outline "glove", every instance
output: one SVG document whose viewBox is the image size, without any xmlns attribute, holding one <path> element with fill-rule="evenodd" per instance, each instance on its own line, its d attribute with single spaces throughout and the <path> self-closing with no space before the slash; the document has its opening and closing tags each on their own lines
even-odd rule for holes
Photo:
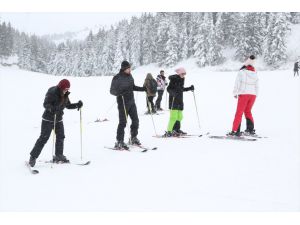
<svg viewBox="0 0 300 225">
<path fill-rule="evenodd" d="M 77 104 L 77 109 L 79 110 L 83 105 L 83 103 L 80 99 Z"/>
<path fill-rule="evenodd" d="M 194 85 L 191 85 L 189 89 L 189 90 L 194 91 Z"/>
</svg>

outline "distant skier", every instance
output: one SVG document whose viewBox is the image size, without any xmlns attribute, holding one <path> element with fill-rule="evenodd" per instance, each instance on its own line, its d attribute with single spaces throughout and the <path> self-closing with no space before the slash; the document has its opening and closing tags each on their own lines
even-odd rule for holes
<svg viewBox="0 0 300 225">
<path fill-rule="evenodd" d="M 245 114 L 246 122 L 246 128 L 245 132 L 248 134 L 255 135 L 254 122 L 253 117 L 251 111 L 257 96 L 258 92 L 258 85 L 259 85 L 257 73 L 254 67 L 255 56 L 251 55 L 246 61 L 245 63 L 238 73 L 236 79 L 233 93 L 235 98 L 239 98 L 238 99 L 237 107 L 233 124 L 232 131 L 226 134 L 232 136 L 241 136 L 240 128 L 243 114 Z"/>
<path fill-rule="evenodd" d="M 299 77 L 299 71 L 298 73 L 299 69 L 299 62 L 297 62 L 299 61 L 295 62 L 294 67 L 294 78 L 296 76 L 296 72 Z"/>
<path fill-rule="evenodd" d="M 184 83 L 186 72 L 187 71 L 183 68 L 181 67 L 175 70 L 176 74 L 174 75 L 169 76 L 169 78 L 170 82 L 168 87 L 167 90 L 169 94 L 169 101 L 170 117 L 168 125 L 167 132 L 163 135 L 167 137 L 176 136 L 187 134 L 180 129 L 181 125 L 181 122 L 183 118 L 183 116 L 182 112 L 184 108 L 183 97 L 183 92 L 188 91 L 194 91 L 194 87 L 192 84 L 190 87 L 184 88 Z"/>
<path fill-rule="evenodd" d="M 119 117 L 119 124 L 118 124 L 115 148 L 120 149 L 128 149 L 128 146 L 124 142 L 124 134 L 125 134 L 124 130 L 126 126 L 129 114 L 132 121 L 131 127 L 131 136 L 130 140 L 131 144 L 141 145 L 141 144 L 137 137 L 138 134 L 139 122 L 133 91 L 146 91 L 146 88 L 142 87 L 135 86 L 133 78 L 131 74 L 131 65 L 126 61 L 121 62 L 121 68 L 118 74 L 113 77 L 111 84 L 110 93 L 115 96 L 116 96 L 118 105 Z"/>
<path fill-rule="evenodd" d="M 43 105 L 45 110 L 42 116 L 41 132 L 40 136 L 36 142 L 35 145 L 30 154 L 29 165 L 34 168 L 36 160 L 39 156 L 44 146 L 47 142 L 51 134 L 51 132 L 54 128 L 54 121 L 55 123 L 55 134 L 56 138 L 55 147 L 55 156 L 53 156 L 53 162 L 69 163 L 69 161 L 63 154 L 64 140 L 65 136 L 64 132 L 63 117 L 64 111 L 63 113 L 64 108 L 71 109 L 80 109 L 83 105 L 81 100 L 76 103 L 71 104 L 69 97 L 70 82 L 66 79 L 62 79 L 57 86 L 54 86 L 49 89 L 46 94 Z M 53 120 L 56 118 L 56 121 Z"/>
<path fill-rule="evenodd" d="M 157 83 L 155 79 L 153 77 L 151 73 L 148 73 L 144 82 L 143 88 L 144 86 L 146 89 L 146 102 L 148 110 L 147 114 L 154 113 L 156 113 L 156 109 L 155 111 L 153 100 L 156 95 L 157 89 Z"/>
<path fill-rule="evenodd" d="M 159 75 L 157 76 L 156 80 L 158 85 L 157 88 L 158 96 L 155 103 L 155 107 L 157 111 L 162 111 L 163 109 L 161 107 L 161 102 L 163 94 L 165 89 L 168 84 L 166 80 L 166 77 L 164 75 L 164 70 L 161 70 Z"/>
</svg>

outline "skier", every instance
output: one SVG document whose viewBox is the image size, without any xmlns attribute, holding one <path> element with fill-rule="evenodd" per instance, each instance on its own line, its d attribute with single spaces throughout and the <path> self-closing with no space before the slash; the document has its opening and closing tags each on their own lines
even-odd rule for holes
<svg viewBox="0 0 300 225">
<path fill-rule="evenodd" d="M 158 96 L 155 103 L 155 107 L 157 111 L 162 111 L 163 109 L 161 107 L 161 102 L 163 94 L 165 89 L 168 84 L 166 81 L 166 77 L 164 75 L 164 70 L 161 70 L 159 76 L 158 74 L 156 79 L 158 86 L 157 88 Z"/>
<path fill-rule="evenodd" d="M 155 111 L 153 100 L 156 95 L 157 89 L 157 83 L 155 79 L 153 77 L 151 73 L 148 73 L 144 82 L 143 88 L 144 86 L 146 89 L 146 102 L 148 110 L 148 112 L 146 114 L 156 113 L 156 109 Z"/>
<path fill-rule="evenodd" d="M 189 87 L 184 88 L 184 83 L 186 72 L 187 71 L 183 68 L 181 67 L 175 70 L 176 74 L 174 75 L 169 76 L 169 78 L 170 82 L 168 87 L 167 90 L 169 94 L 169 101 L 170 117 L 168 125 L 167 132 L 163 135 L 167 137 L 176 136 L 187 134 L 184 132 L 180 129 L 181 125 L 181 122 L 183 118 L 182 112 L 184 107 L 183 98 L 183 92 L 188 91 L 194 91 L 194 86 L 192 85 Z"/>
<path fill-rule="evenodd" d="M 254 104 L 256 97 L 258 93 L 258 78 L 257 73 L 254 67 L 255 56 L 251 55 L 246 61 L 238 73 L 236 79 L 233 93 L 235 98 L 239 98 L 238 99 L 237 107 L 233 124 L 232 131 L 226 134 L 232 136 L 241 136 L 240 127 L 243 114 L 245 114 L 246 122 L 246 127 L 245 134 L 255 135 L 254 122 L 252 115 L 251 110 Z"/>
<path fill-rule="evenodd" d="M 121 64 L 121 68 L 118 74 L 114 76 L 111 83 L 110 92 L 111 94 L 116 96 L 117 100 L 119 115 L 119 122 L 117 132 L 115 147 L 117 149 L 129 149 L 128 147 L 124 142 L 124 130 L 126 126 L 127 120 L 127 115 L 129 115 L 132 121 L 131 127 L 131 136 L 130 140 L 129 140 L 131 144 L 141 145 L 141 144 L 137 137 L 138 134 L 139 122 L 133 91 L 146 91 L 146 88 L 142 87 L 135 86 L 133 78 L 131 74 L 131 64 L 127 61 L 123 61 Z"/>
<path fill-rule="evenodd" d="M 299 62 L 297 62 L 299 61 L 295 62 L 294 67 L 294 76 L 295 78 L 296 72 L 299 77 L 299 71 L 298 73 L 299 67 Z"/>
<path fill-rule="evenodd" d="M 66 79 L 64 79 L 59 82 L 57 86 L 50 87 L 46 94 L 43 105 L 45 110 L 42 116 L 41 132 L 40 136 L 36 142 L 30 154 L 29 165 L 34 168 L 36 160 L 39 156 L 44 146 L 47 142 L 51 134 L 51 132 L 54 128 L 54 122 L 55 124 L 55 133 L 56 137 L 55 148 L 55 156 L 53 156 L 53 162 L 69 163 L 69 160 L 63 155 L 64 137 L 65 139 L 63 120 L 63 112 L 64 108 L 71 109 L 80 109 L 83 105 L 82 101 L 80 100 L 76 103 L 71 104 L 69 97 L 70 82 Z"/>
</svg>

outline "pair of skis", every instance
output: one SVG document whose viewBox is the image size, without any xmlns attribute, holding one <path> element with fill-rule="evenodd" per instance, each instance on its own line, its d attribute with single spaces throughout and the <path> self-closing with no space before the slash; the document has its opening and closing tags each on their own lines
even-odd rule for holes
<svg viewBox="0 0 300 225">
<path fill-rule="evenodd" d="M 209 136 L 209 138 L 216 139 L 235 140 L 240 141 L 257 141 L 259 139 L 266 138 L 268 137 L 258 135 L 256 134 L 252 134 L 242 133 L 242 135 L 240 136 L 222 135 L 224 136 Z"/>
<path fill-rule="evenodd" d="M 167 138 L 165 139 L 172 138 L 186 138 L 197 137 L 201 137 L 209 135 L 209 132 L 201 134 L 184 134 L 176 136 L 168 136 L 170 137 L 163 135 L 156 135 L 152 137 L 159 138 Z"/>
<path fill-rule="evenodd" d="M 250 138 L 243 136 L 209 136 L 209 138 L 216 139 L 232 140 L 241 141 L 255 141 L 258 139 L 254 138 Z"/>
<path fill-rule="evenodd" d="M 126 149 L 122 148 L 118 148 L 112 147 L 104 146 L 104 148 L 112 150 L 121 151 L 131 151 L 132 146 L 133 147 L 136 147 L 140 149 L 141 150 L 140 152 L 144 153 L 151 150 L 157 150 L 157 147 L 148 147 L 141 145 L 134 145 L 128 144 L 128 147 L 130 148 Z"/>
<path fill-rule="evenodd" d="M 30 170 L 28 171 L 32 174 L 39 174 L 39 170 L 35 169 L 30 166 L 28 161 L 25 161 L 25 166 Z M 92 162 L 91 161 L 88 161 L 84 162 L 80 162 L 76 163 L 78 162 L 74 163 L 72 162 L 66 163 L 62 163 L 65 164 L 70 164 L 82 166 L 88 165 Z M 53 163 L 53 161 L 51 160 L 47 160 L 43 161 L 41 160 L 38 162 L 49 163 Z M 59 163 L 55 163 L 58 164 L 63 164 L 61 163 L 57 162 Z"/>
<path fill-rule="evenodd" d="M 208 135 L 210 134 L 209 132 L 198 135 L 194 134 L 186 134 L 175 136 L 171 136 L 169 137 L 164 135 L 160 135 L 152 136 L 158 138 L 163 138 L 167 139 L 172 138 L 186 138 L 197 137 L 201 137 L 208 136 L 209 138 L 216 139 L 234 140 L 241 141 L 256 141 L 257 139 L 268 138 L 264 136 L 260 136 L 256 134 L 252 135 L 244 133 L 240 136 L 218 135 Z"/>
</svg>

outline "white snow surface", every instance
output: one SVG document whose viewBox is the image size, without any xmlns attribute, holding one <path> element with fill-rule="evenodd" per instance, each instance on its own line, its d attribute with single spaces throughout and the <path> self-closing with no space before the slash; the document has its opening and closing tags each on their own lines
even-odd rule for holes
<svg viewBox="0 0 300 225">
<path fill-rule="evenodd" d="M 7 67 L 0 67 L 0 211 L 300 211 L 300 118 L 300 94 L 299 77 L 294 78 L 291 70 L 271 71 L 258 72 L 260 83 L 260 92 L 253 109 L 253 114 L 257 133 L 269 137 L 255 142 L 244 142 L 225 140 L 214 140 L 207 137 L 198 137 L 182 139 L 160 139 L 152 137 L 155 133 L 150 116 L 143 115 L 145 108 L 145 94 L 140 92 L 134 93 L 140 119 L 139 138 L 145 146 L 157 146 L 158 150 L 141 153 L 135 148 L 132 152 L 107 150 L 104 146 L 114 146 L 118 118 L 118 112 L 115 97 L 109 94 L 110 84 L 112 77 L 67 77 L 71 82 L 70 101 L 75 102 L 81 99 L 84 104 L 82 109 L 83 123 L 83 152 L 84 160 L 92 160 L 89 166 L 65 165 L 51 165 L 38 162 L 35 167 L 41 173 L 33 176 L 24 165 L 24 161 L 29 159 L 29 154 L 39 135 L 44 96 L 49 87 L 56 85 L 63 77 L 46 75 Z M 186 61 L 179 64 L 187 69 L 186 86 L 194 84 L 201 129 L 199 129 L 192 91 L 184 93 L 185 110 L 181 128 L 191 134 L 198 134 L 209 131 L 212 135 L 222 135 L 231 130 L 237 102 L 232 95 L 233 86 L 237 72 L 219 72 L 200 69 L 191 61 Z M 65 135 L 65 143 L 64 154 L 72 161 L 80 161 L 80 123 L 78 110 L 66 110 L 64 115 Z M 134 69 L 135 84 L 141 86 L 146 75 L 150 71 L 155 77 L 161 69 L 154 64 Z M 166 129 L 170 113 L 166 110 L 163 115 L 153 115 L 157 133 L 162 134 Z M 53 140 L 51 135 L 38 160 L 49 160 L 51 156 Z M 92 122 L 98 118 L 108 118 L 109 122 L 97 123 Z M 173 68 L 165 71 L 167 75 L 175 74 Z M 161 107 L 166 108 L 166 99 L 164 95 Z M 245 130 L 245 120 L 243 119 L 241 128 Z M 124 137 L 128 140 L 128 126 Z"/>
</svg>

